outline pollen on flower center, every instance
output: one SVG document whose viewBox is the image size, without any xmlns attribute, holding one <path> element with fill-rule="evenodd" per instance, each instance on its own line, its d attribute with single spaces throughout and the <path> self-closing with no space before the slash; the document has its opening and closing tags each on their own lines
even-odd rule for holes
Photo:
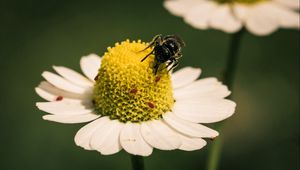
<svg viewBox="0 0 300 170">
<path fill-rule="evenodd" d="M 112 119 L 116 119 L 122 122 L 141 122 L 161 118 L 162 114 L 168 111 L 170 111 L 174 103 L 171 80 L 169 75 L 167 69 L 162 69 L 155 75 L 153 70 L 154 60 L 154 56 L 150 55 L 145 61 L 141 62 L 144 57 L 151 52 L 151 48 L 144 50 L 147 46 L 147 44 L 140 41 L 136 42 L 127 40 L 121 43 L 116 43 L 115 47 L 111 48 L 109 47 L 107 52 L 104 54 L 94 87 L 93 98 L 96 111 L 103 116 L 108 116 Z"/>
<path fill-rule="evenodd" d="M 258 2 L 269 1 L 267 0 L 212 0 L 217 2 L 220 3 L 240 3 L 249 4 L 253 4 Z"/>
</svg>

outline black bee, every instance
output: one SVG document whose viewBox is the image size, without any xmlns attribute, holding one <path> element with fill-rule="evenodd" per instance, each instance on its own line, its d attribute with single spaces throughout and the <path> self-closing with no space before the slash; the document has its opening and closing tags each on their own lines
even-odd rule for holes
<svg viewBox="0 0 300 170">
<path fill-rule="evenodd" d="M 168 71 L 172 70 L 174 68 L 178 65 L 178 59 L 183 56 L 182 55 L 181 49 L 185 46 L 185 44 L 178 36 L 174 35 L 168 35 L 164 36 L 160 34 L 156 35 L 150 43 L 143 51 L 151 47 L 154 47 L 152 51 L 141 60 L 142 63 L 146 58 L 152 54 L 156 55 L 155 56 L 155 62 L 154 66 L 155 74 L 156 74 L 161 64 L 167 63 L 166 67 L 164 68 L 169 68 L 167 67 L 171 66 Z"/>
</svg>

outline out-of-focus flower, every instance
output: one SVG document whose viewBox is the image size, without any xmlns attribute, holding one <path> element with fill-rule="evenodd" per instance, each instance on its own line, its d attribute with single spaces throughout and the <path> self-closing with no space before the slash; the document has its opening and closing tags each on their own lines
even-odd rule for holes
<svg viewBox="0 0 300 170">
<path fill-rule="evenodd" d="M 299 9 L 299 0 L 166 0 L 164 3 L 165 8 L 169 10 L 174 15 L 183 17 L 185 22 L 198 29 L 206 29 L 211 28 L 221 30 L 228 33 L 233 33 L 239 31 L 243 26 L 247 28 L 247 30 L 256 35 L 261 36 L 268 35 L 280 28 L 292 28 L 299 29 L 299 13 L 294 10 Z"/>
<path fill-rule="evenodd" d="M 37 102 L 36 106 L 41 110 L 51 114 L 43 116 L 43 119 L 62 123 L 80 123 L 93 121 L 80 129 L 75 136 L 75 144 L 89 150 L 96 150 L 105 155 L 117 153 L 122 149 L 133 155 L 149 156 L 154 148 L 165 150 L 172 150 L 177 149 L 189 151 L 200 149 L 207 144 L 203 138 L 214 138 L 218 136 L 218 132 L 198 123 L 211 123 L 220 121 L 229 117 L 234 113 L 236 104 L 224 98 L 231 92 L 215 78 L 207 78 L 198 80 L 201 70 L 197 68 L 186 67 L 174 73 L 169 73 L 165 68 L 154 75 L 154 56 L 150 55 L 144 62 L 140 61 L 152 50 L 149 48 L 143 51 L 148 45 L 140 41 L 136 42 L 125 41 L 112 48 L 108 48 L 108 52 L 101 58 L 94 54 L 89 55 L 81 58 L 80 63 L 84 76 L 66 67 L 58 66 L 53 67 L 58 74 L 45 71 L 42 75 L 46 80 L 35 89 L 38 95 L 49 102 Z"/>
</svg>

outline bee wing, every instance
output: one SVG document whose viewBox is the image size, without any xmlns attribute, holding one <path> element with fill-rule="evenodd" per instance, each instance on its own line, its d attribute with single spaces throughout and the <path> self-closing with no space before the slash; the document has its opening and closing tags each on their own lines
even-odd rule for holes
<svg viewBox="0 0 300 170">
<path fill-rule="evenodd" d="M 163 39 L 174 39 L 175 41 L 176 42 L 180 44 L 180 47 L 184 47 L 185 45 L 184 41 L 178 36 L 176 35 L 167 35 L 163 37 L 165 38 Z"/>
</svg>

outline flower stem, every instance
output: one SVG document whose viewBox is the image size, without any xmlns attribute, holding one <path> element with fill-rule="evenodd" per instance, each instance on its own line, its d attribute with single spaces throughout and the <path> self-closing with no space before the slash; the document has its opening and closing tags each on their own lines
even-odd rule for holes
<svg viewBox="0 0 300 170">
<path fill-rule="evenodd" d="M 224 71 L 223 79 L 223 83 L 228 86 L 228 87 L 232 92 L 234 83 L 235 74 L 237 66 L 239 49 L 240 49 L 241 40 L 242 36 L 245 31 L 246 30 L 242 29 L 238 32 L 233 34 L 230 40 L 229 50 L 228 53 L 226 67 Z M 217 170 L 219 164 L 222 146 L 223 141 L 222 136 L 219 136 L 214 142 L 211 147 L 209 153 L 209 155 L 207 165 L 207 170 Z M 220 123 L 216 128 L 219 132 L 221 131 L 223 126 L 224 126 L 224 123 Z M 230 99 L 231 97 L 232 96 L 228 97 Z"/>
<path fill-rule="evenodd" d="M 223 83 L 227 85 L 230 90 L 234 89 L 233 88 L 233 83 L 236 69 L 238 60 L 238 53 L 239 53 L 242 35 L 243 35 L 245 31 L 246 30 L 242 29 L 240 31 L 232 35 L 230 42 L 229 51 L 227 58 L 227 60 L 226 67 L 224 71 Z"/>
<path fill-rule="evenodd" d="M 146 169 L 144 167 L 144 160 L 142 156 L 132 155 L 131 156 L 132 170 L 142 170 Z"/>
</svg>

